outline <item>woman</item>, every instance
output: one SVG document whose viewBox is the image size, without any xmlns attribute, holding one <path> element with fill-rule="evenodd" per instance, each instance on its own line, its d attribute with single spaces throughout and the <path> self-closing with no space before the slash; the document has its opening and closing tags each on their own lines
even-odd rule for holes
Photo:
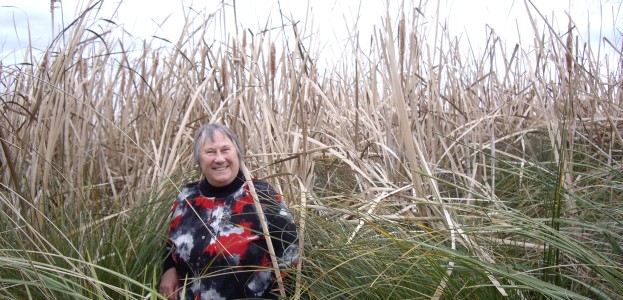
<svg viewBox="0 0 623 300">
<path fill-rule="evenodd" d="M 209 124 L 201 127 L 196 134 L 193 155 L 203 174 L 202 180 L 189 184 L 182 188 L 173 206 L 167 246 L 160 289 L 160 293 L 172 299 L 207 299 L 274 298 L 270 291 L 275 288 L 275 277 L 267 244 L 249 187 L 241 170 L 242 154 L 238 138 L 226 127 L 219 124 Z M 298 248 L 296 228 L 292 217 L 282 199 L 268 183 L 254 180 L 253 184 L 263 209 L 274 250 L 280 269 L 292 266 L 298 259 Z"/>
</svg>

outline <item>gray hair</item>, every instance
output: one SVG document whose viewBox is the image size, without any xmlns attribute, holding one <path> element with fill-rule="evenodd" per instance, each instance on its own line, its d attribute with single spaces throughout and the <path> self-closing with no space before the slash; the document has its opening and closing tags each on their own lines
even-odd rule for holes
<svg viewBox="0 0 623 300">
<path fill-rule="evenodd" d="M 196 163 L 199 164 L 199 155 L 200 149 L 203 145 L 206 140 L 213 142 L 214 133 L 217 131 L 229 138 L 235 146 L 237 153 L 240 165 L 242 166 L 243 160 L 242 148 L 238 139 L 234 133 L 230 129 L 224 125 L 216 123 L 209 124 L 205 124 L 200 127 L 195 134 L 195 142 L 193 152 L 193 157 Z"/>
</svg>

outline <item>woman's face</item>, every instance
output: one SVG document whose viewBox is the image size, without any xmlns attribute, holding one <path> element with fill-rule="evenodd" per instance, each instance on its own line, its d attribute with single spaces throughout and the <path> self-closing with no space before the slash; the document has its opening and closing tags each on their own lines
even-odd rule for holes
<svg viewBox="0 0 623 300">
<path fill-rule="evenodd" d="M 233 142 L 225 135 L 219 131 L 215 131 L 211 142 L 207 137 L 204 141 L 199 152 L 199 165 L 205 177 L 212 186 L 221 187 L 228 185 L 236 178 L 239 170 L 240 164 L 237 151 Z"/>
</svg>

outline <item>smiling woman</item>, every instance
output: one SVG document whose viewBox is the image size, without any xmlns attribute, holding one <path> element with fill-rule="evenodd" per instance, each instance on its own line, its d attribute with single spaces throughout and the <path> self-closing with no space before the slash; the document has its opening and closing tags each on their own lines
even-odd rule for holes
<svg viewBox="0 0 623 300">
<path fill-rule="evenodd" d="M 224 299 L 255 298 L 275 298 L 279 272 L 272 268 L 272 257 L 276 256 L 279 270 L 293 266 L 298 260 L 298 247 L 296 227 L 285 203 L 270 185 L 263 181 L 254 181 L 252 187 L 245 180 L 241 169 L 242 157 L 240 143 L 232 131 L 220 124 L 209 124 L 201 127 L 196 134 L 193 156 L 201 169 L 204 179 L 183 187 L 173 206 L 168 243 L 160 288 L 161 293 L 171 299 Z M 252 194 L 254 188 L 262 205 L 261 212 L 257 210 Z M 268 232 L 264 231 L 262 222 L 267 225 Z"/>
</svg>

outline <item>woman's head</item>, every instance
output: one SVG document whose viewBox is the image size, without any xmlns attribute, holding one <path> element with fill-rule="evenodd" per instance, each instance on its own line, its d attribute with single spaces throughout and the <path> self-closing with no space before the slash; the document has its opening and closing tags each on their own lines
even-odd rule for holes
<svg viewBox="0 0 623 300">
<path fill-rule="evenodd" d="M 219 124 L 206 124 L 199 128 L 195 136 L 195 141 L 193 157 L 199 166 L 203 174 L 210 184 L 217 187 L 225 186 L 232 182 L 236 177 L 239 171 L 242 160 L 242 153 L 240 144 L 236 136 L 230 129 L 223 125 Z"/>
</svg>

